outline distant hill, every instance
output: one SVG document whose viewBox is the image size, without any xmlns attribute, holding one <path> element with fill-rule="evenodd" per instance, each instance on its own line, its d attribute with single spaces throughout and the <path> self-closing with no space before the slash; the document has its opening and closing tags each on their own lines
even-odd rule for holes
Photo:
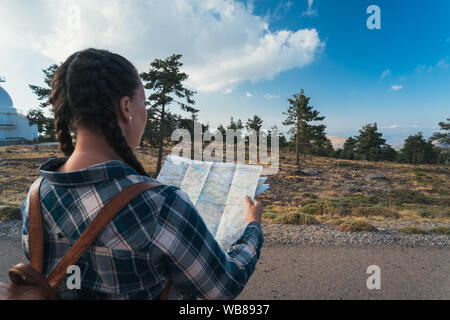
<svg viewBox="0 0 450 320">
<path fill-rule="evenodd" d="M 342 149 L 344 144 L 346 140 L 347 139 L 342 137 L 336 136 L 327 136 L 327 137 L 331 142 L 335 150 L 340 149 Z M 437 141 L 432 141 L 433 145 L 443 148 L 449 148 L 450 146 L 443 144 L 438 143 Z M 403 147 L 403 143 L 399 144 L 395 144 L 391 145 L 396 151 L 398 151 Z"/>
<path fill-rule="evenodd" d="M 327 136 L 327 137 L 331 142 L 335 150 L 338 149 L 342 149 L 344 144 L 346 140 L 347 139 L 342 137 L 336 136 Z"/>
</svg>

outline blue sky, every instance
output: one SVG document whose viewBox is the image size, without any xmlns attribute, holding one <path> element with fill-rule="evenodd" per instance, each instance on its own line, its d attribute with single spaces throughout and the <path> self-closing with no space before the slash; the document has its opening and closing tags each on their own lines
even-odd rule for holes
<svg viewBox="0 0 450 320">
<path fill-rule="evenodd" d="M 182 53 L 186 71 L 190 76 L 188 86 L 197 91 L 196 99 L 200 120 L 210 123 L 213 127 L 228 122 L 231 116 L 245 120 L 257 114 L 263 118 L 265 129 L 275 124 L 282 128 L 283 113 L 288 107 L 286 99 L 303 88 L 311 103 L 324 115 L 328 135 L 347 137 L 356 134 L 365 123 L 376 122 L 390 144 L 398 145 L 410 134 L 422 131 L 426 137 L 439 129 L 437 123 L 450 116 L 450 0 L 437 0 L 432 2 L 399 0 L 394 1 L 364 0 L 232 1 L 215 0 L 207 1 L 113 1 L 99 0 L 93 6 L 91 1 L 60 1 L 57 5 L 51 0 L 22 2 L 2 0 L 0 4 L 0 19 L 3 23 L 0 36 L 4 45 L 0 53 L 0 73 L 8 77 L 4 86 L 10 93 L 17 107 L 25 110 L 39 105 L 26 84 L 42 84 L 42 70 L 54 62 L 63 61 L 70 53 L 89 46 L 109 49 L 124 55 L 143 71 L 153 59 L 176 53 Z M 379 5 L 381 12 L 381 30 L 369 30 L 365 23 L 370 15 L 365 12 L 369 5 Z"/>
</svg>

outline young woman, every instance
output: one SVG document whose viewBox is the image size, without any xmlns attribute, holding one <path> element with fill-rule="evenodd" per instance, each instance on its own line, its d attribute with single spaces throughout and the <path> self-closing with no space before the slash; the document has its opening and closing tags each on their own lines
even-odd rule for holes
<svg viewBox="0 0 450 320">
<path fill-rule="evenodd" d="M 133 148 L 139 145 L 146 123 L 145 92 L 137 70 L 126 58 L 108 51 L 91 48 L 74 53 L 58 68 L 52 81 L 50 102 L 53 107 L 57 135 L 64 157 L 51 158 L 37 169 L 43 178 L 39 193 L 41 201 L 44 231 L 44 256 L 43 275 L 47 276 L 105 204 L 120 191 L 132 184 L 144 181 L 158 182 L 149 177 L 133 152 Z M 263 205 L 246 197 L 248 225 L 241 238 L 225 253 L 215 240 L 186 194 L 177 187 L 161 185 L 145 192 L 133 200 L 118 214 L 76 264 L 81 270 L 81 289 L 68 290 L 65 282 L 56 290 L 62 299 L 158 299 L 170 276 L 173 284 L 168 299 L 232 299 L 241 292 L 253 272 L 260 254 L 263 238 L 260 224 Z M 22 204 L 23 229 L 22 243 L 25 254 L 29 259 L 28 224 L 29 194 Z M 72 144 L 71 129 L 76 133 L 76 145 Z"/>
</svg>

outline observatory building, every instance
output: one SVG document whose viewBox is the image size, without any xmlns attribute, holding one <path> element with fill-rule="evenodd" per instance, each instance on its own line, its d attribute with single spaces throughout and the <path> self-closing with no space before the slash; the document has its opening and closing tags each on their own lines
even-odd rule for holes
<svg viewBox="0 0 450 320">
<path fill-rule="evenodd" d="M 38 138 L 38 133 L 37 126 L 35 125 L 30 126 L 27 119 L 24 115 L 17 113 L 17 110 L 13 107 L 13 103 L 11 97 L 5 89 L 1 87 L 1 83 L 6 81 L 4 77 L 0 76 L 0 145 L 18 144 L 22 143 L 26 140 L 32 141 Z"/>
</svg>

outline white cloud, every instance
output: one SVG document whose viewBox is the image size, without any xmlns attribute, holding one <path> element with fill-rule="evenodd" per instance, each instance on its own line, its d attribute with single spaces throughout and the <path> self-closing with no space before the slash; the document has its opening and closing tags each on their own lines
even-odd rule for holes
<svg viewBox="0 0 450 320">
<path fill-rule="evenodd" d="M 91 0 L 35 0 L 24 3 L 20 1 L 2 2 L 0 12 L 2 48 L 3 53 L 0 57 L 13 56 L 7 49 L 18 47 L 29 50 L 30 44 L 34 52 L 55 62 L 63 62 L 72 52 L 89 47 L 105 48 L 123 55 L 135 63 L 139 70 L 147 70 L 152 59 L 165 57 L 175 53 L 183 54 L 184 71 L 189 74 L 188 85 L 198 91 L 206 92 L 215 91 L 230 93 L 240 82 L 272 79 L 281 72 L 295 68 L 299 68 L 311 63 L 324 46 L 316 29 L 282 30 L 272 32 L 264 19 L 253 14 L 251 2 L 248 6 L 233 0 L 210 0 L 206 1 L 180 0 L 173 2 L 161 0 L 149 1 Z"/>
<path fill-rule="evenodd" d="M 387 70 L 384 70 L 380 76 L 380 79 L 383 79 L 390 76 L 391 74 L 391 73 L 390 69 L 385 69 Z"/>
<path fill-rule="evenodd" d="M 264 98 L 269 99 L 276 99 L 280 97 L 279 95 L 271 94 L 268 93 L 264 95 Z"/>
<path fill-rule="evenodd" d="M 315 0 L 310 0 L 306 1 L 308 2 L 308 7 L 306 11 L 302 12 L 302 15 L 311 16 L 309 17 L 315 16 L 317 15 L 317 11 L 316 9 L 312 9 L 312 8 L 314 1 Z"/>
<path fill-rule="evenodd" d="M 419 73 L 423 72 L 426 68 L 426 66 L 424 65 L 418 65 L 415 70 L 418 74 Z"/>
<path fill-rule="evenodd" d="M 391 88 L 392 90 L 397 91 L 401 90 L 403 87 L 402 85 L 392 85 Z"/>
<path fill-rule="evenodd" d="M 246 92 L 246 97 L 249 98 L 253 97 L 254 95 L 249 92 Z"/>
<path fill-rule="evenodd" d="M 450 57 L 448 56 L 446 56 L 439 61 L 438 61 L 434 67 L 437 67 L 446 70 L 449 68 L 450 64 Z M 431 66 L 427 67 L 426 65 L 418 65 L 415 70 L 418 73 L 420 73 L 426 70 L 426 71 L 430 72 L 431 71 L 434 69 L 433 66 Z"/>
<path fill-rule="evenodd" d="M 449 57 L 447 56 L 446 56 L 437 63 L 437 66 L 441 68 L 447 70 L 450 65 Z"/>
<path fill-rule="evenodd" d="M 268 16 L 269 16 L 271 20 L 278 20 L 283 18 L 289 11 L 293 6 L 294 5 L 293 2 L 289 1 L 285 2 L 279 1 L 281 2 L 278 2 L 272 14 L 269 8 L 268 12 Z"/>
<path fill-rule="evenodd" d="M 419 128 L 424 129 L 430 129 L 437 128 L 437 126 L 423 125 L 414 124 L 410 125 L 402 125 L 395 124 L 391 125 L 387 125 L 378 127 L 381 129 L 415 129 Z"/>
</svg>

